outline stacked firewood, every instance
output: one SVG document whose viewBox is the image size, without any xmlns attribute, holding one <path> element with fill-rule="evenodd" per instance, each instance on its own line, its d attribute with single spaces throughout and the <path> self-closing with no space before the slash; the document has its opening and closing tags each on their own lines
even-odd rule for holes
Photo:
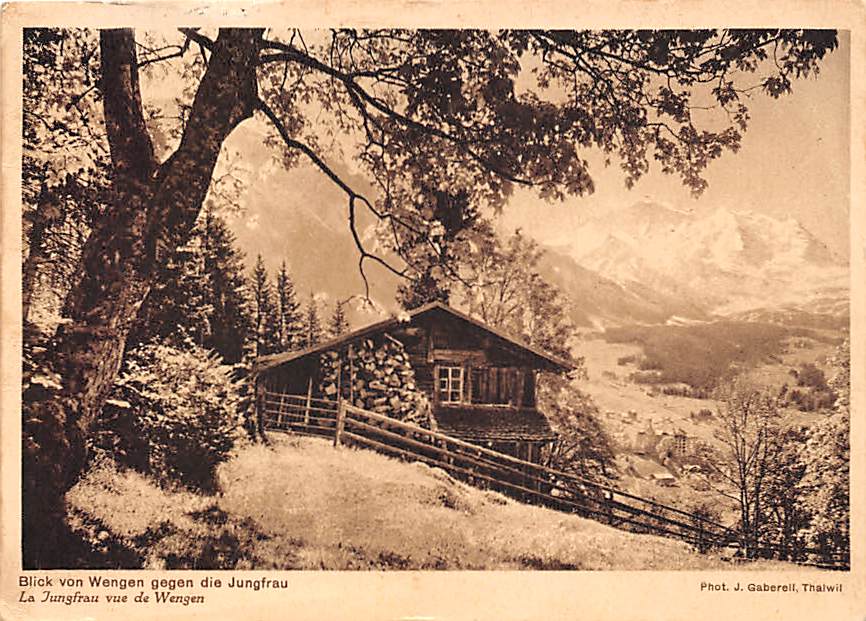
<svg viewBox="0 0 866 621">
<path fill-rule="evenodd" d="M 425 394 L 418 389 L 414 372 L 404 348 L 399 341 L 386 336 L 379 339 L 366 339 L 340 351 L 328 351 L 321 355 L 322 380 L 319 388 L 325 398 L 336 399 L 339 391 L 343 399 L 355 406 L 400 420 L 429 428 L 429 404 Z"/>
</svg>

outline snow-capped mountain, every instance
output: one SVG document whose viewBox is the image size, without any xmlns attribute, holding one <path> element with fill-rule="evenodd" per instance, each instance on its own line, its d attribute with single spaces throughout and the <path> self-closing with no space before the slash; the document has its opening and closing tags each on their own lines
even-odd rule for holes
<svg viewBox="0 0 866 621">
<path fill-rule="evenodd" d="M 792 308 L 847 313 L 848 287 L 848 270 L 846 262 L 831 251 L 793 218 L 782 220 L 753 212 L 720 209 L 704 214 L 681 211 L 653 203 L 640 203 L 587 222 L 561 239 L 555 250 L 570 257 L 579 265 L 628 290 L 640 287 L 683 307 L 699 308 L 714 314 L 727 315 L 762 308 Z M 689 313 L 677 312 L 688 318 Z"/>
</svg>

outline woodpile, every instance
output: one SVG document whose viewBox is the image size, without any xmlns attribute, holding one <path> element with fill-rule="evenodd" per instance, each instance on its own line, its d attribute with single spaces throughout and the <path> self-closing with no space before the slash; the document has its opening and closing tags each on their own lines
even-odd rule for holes
<svg viewBox="0 0 866 621">
<path fill-rule="evenodd" d="M 328 351 L 321 355 L 321 366 L 322 378 L 319 390 L 326 399 L 336 399 L 339 392 L 343 399 L 355 406 L 403 421 L 430 428 L 430 408 L 426 395 L 419 390 L 413 370 L 402 343 L 385 335 L 380 339 L 369 338 L 338 351 Z"/>
</svg>

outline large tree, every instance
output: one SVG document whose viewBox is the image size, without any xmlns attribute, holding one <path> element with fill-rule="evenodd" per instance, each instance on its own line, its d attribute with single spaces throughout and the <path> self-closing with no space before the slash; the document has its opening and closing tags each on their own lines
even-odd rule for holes
<svg viewBox="0 0 866 621">
<path fill-rule="evenodd" d="M 751 557 L 759 553 L 761 535 L 764 530 L 771 502 L 770 491 L 773 486 L 773 471 L 781 462 L 782 443 L 784 436 L 780 423 L 780 407 L 775 398 L 757 390 L 743 381 L 737 381 L 719 390 L 719 397 L 722 405 L 716 413 L 718 424 L 715 436 L 721 448 L 713 470 L 723 484 L 717 491 L 736 503 L 740 516 L 740 529 L 744 536 L 745 553 Z"/>
<path fill-rule="evenodd" d="M 302 329 L 300 336 L 300 344 L 302 348 L 307 348 L 312 347 L 320 343 L 325 338 L 325 333 L 321 321 L 319 303 L 311 291 L 308 302 L 304 311 Z"/>
<path fill-rule="evenodd" d="M 335 338 L 350 331 L 350 325 L 346 316 L 345 309 L 346 302 L 337 300 L 335 304 L 334 310 L 329 321 L 327 332 L 329 338 Z"/>
<path fill-rule="evenodd" d="M 503 241 L 489 228 L 476 226 L 473 241 L 474 251 L 463 257 L 458 267 L 461 276 L 452 293 L 455 303 L 489 324 L 500 328 L 530 344 L 565 358 L 571 358 L 571 341 L 574 336 L 574 327 L 566 312 L 568 302 L 557 288 L 545 280 L 538 270 L 543 253 L 536 242 L 517 231 Z"/>
<path fill-rule="evenodd" d="M 205 345 L 220 354 L 226 363 L 237 363 L 241 361 L 244 351 L 244 343 L 252 331 L 253 313 L 249 299 L 247 281 L 244 275 L 244 256 L 235 246 L 235 238 L 221 217 L 215 214 L 210 209 L 206 212 L 201 228 L 201 236 L 204 258 L 204 269 L 209 279 L 209 289 L 211 296 L 209 303 L 211 313 L 209 317 L 210 329 L 210 337 L 205 340 Z"/>
<path fill-rule="evenodd" d="M 428 186 L 466 192 L 470 204 L 502 207 L 516 184 L 535 188 L 545 198 L 589 193 L 594 187 L 583 152 L 594 147 L 619 160 L 630 185 L 655 161 L 698 193 L 705 185 L 700 172 L 725 150 L 736 150 L 749 119 L 743 91 L 757 84 L 774 97 L 790 90 L 793 78 L 815 73 L 821 59 L 837 45 L 835 32 L 783 30 L 618 31 L 336 30 L 309 35 L 295 30 L 264 36 L 264 29 L 179 30 L 174 41 L 137 43 L 132 29 L 101 30 L 97 48 L 87 48 L 68 65 L 94 68 L 98 83 L 67 85 L 62 95 L 78 105 L 100 100 L 102 118 L 88 125 L 103 128 L 108 148 L 108 206 L 93 222 L 65 306 L 66 315 L 53 357 L 63 388 L 39 399 L 29 394 L 24 413 L 23 494 L 25 567 L 61 564 L 63 495 L 84 465 L 84 442 L 118 373 L 126 336 L 163 260 L 185 241 L 202 207 L 224 142 L 237 126 L 256 114 L 274 129 L 267 142 L 278 148 L 287 167 L 306 157 L 346 193 L 347 215 L 362 266 L 371 260 L 405 276 L 408 269 L 369 249 L 358 231 L 358 211 L 365 208 L 378 219 L 394 253 L 408 260 L 402 240 L 429 230 L 416 188 Z M 180 63 L 182 83 L 175 146 L 158 134 L 142 103 L 139 68 L 160 63 Z M 330 144 L 350 150 L 378 192 L 374 198 L 361 195 L 328 164 Z M 702 127 L 691 110 L 716 106 L 718 122 Z"/>
</svg>

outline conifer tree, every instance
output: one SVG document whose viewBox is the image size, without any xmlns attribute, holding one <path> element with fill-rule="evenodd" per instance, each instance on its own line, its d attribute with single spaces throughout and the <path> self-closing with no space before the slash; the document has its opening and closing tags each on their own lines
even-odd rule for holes
<svg viewBox="0 0 866 621">
<path fill-rule="evenodd" d="M 258 255 L 253 274 L 253 296 L 255 307 L 254 317 L 256 340 L 256 356 L 262 356 L 279 350 L 278 320 L 274 295 L 262 257 Z"/>
<path fill-rule="evenodd" d="M 194 229 L 190 239 L 172 255 L 161 269 L 153 287 L 140 312 L 136 324 L 127 341 L 127 349 L 156 338 L 180 348 L 190 339 L 194 344 L 214 350 L 227 365 L 237 363 L 243 357 L 243 344 L 252 328 L 252 310 L 246 296 L 246 282 L 243 273 L 243 256 L 235 247 L 235 239 L 221 218 L 208 211 Z"/>
<path fill-rule="evenodd" d="M 227 364 L 238 363 L 243 357 L 245 340 L 249 337 L 253 327 L 253 310 L 247 297 L 247 288 L 242 253 L 236 249 L 234 236 L 228 228 L 222 218 L 207 211 L 204 218 L 203 235 L 204 268 L 209 277 L 211 314 L 210 319 L 210 337 L 205 340 L 205 345 L 219 353 Z"/>
<path fill-rule="evenodd" d="M 319 314 L 318 304 L 312 292 L 311 291 L 305 314 L 302 339 L 302 348 L 312 347 L 322 341 L 324 335 Z"/>
<path fill-rule="evenodd" d="M 211 336 L 210 318 L 212 309 L 209 303 L 211 298 L 210 279 L 204 268 L 204 256 L 200 232 L 197 228 L 189 241 L 174 252 L 161 267 L 149 294 L 140 310 L 135 325 L 126 341 L 128 349 L 156 338 L 177 347 L 182 347 L 188 340 L 200 346 Z"/>
<path fill-rule="evenodd" d="M 284 260 L 277 277 L 277 294 L 279 347 L 281 351 L 297 350 L 301 344 L 304 322 L 301 310 L 301 305 L 297 300 L 294 288 L 294 284 L 287 270 L 286 262 Z"/>
<path fill-rule="evenodd" d="M 345 302 L 337 301 L 329 323 L 328 330 L 329 336 L 333 338 L 345 333 L 349 331 L 350 326 L 344 310 Z"/>
</svg>

